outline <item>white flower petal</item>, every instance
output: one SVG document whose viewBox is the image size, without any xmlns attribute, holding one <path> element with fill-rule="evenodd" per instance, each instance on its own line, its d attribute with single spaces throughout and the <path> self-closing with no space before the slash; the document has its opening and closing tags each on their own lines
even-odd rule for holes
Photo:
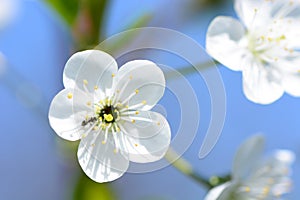
<svg viewBox="0 0 300 200">
<path fill-rule="evenodd" d="M 156 128 L 157 124 L 149 124 L 149 127 L 144 129 L 144 131 L 147 131 L 151 137 L 144 138 L 145 134 L 146 133 L 142 133 L 143 129 L 135 129 L 141 132 L 142 138 L 133 137 L 129 135 L 124 133 L 120 133 L 119 136 L 122 142 L 121 145 L 121 150 L 129 154 L 129 159 L 134 162 L 141 163 L 153 162 L 158 160 L 162 158 L 165 154 L 169 147 L 171 138 L 171 131 L 168 123 L 164 117 L 157 113 L 153 112 L 152 116 L 159 116 L 160 122 L 159 129 Z M 151 133 L 151 129 L 156 132 L 155 134 Z"/>
<path fill-rule="evenodd" d="M 262 27 L 266 25 L 270 22 L 272 15 L 272 3 L 266 2 L 268 1 L 256 0 L 235 0 L 235 2 L 234 7 L 237 14 L 241 20 L 248 29 L 253 30 L 258 27 Z"/>
<path fill-rule="evenodd" d="M 167 120 L 160 114 L 156 112 L 148 111 L 133 111 L 133 114 L 125 117 L 120 118 L 122 119 L 119 124 L 122 132 L 131 137 L 137 138 L 140 139 L 145 139 L 150 138 L 158 134 L 164 129 L 169 126 Z"/>
<path fill-rule="evenodd" d="M 164 75 L 161 69 L 154 63 L 150 61 L 146 60 L 135 60 L 125 64 L 119 69 L 118 76 L 118 81 L 114 90 L 117 91 L 117 97 L 116 101 L 126 104 L 130 106 L 136 105 L 145 102 L 139 109 L 142 110 L 150 110 L 160 99 L 163 96 L 165 88 L 165 80 Z"/>
<path fill-rule="evenodd" d="M 223 196 L 225 196 L 221 194 L 232 184 L 229 182 L 226 183 L 221 185 L 220 185 L 210 190 L 206 196 L 205 196 L 204 200 L 224 200 L 222 199 L 226 200 L 230 200 L 222 197 Z"/>
<path fill-rule="evenodd" d="M 267 4 L 270 8 L 271 9 L 272 17 L 275 19 L 292 18 L 299 19 L 300 15 L 300 2 L 298 1 L 299 0 L 295 1 L 278 0 L 271 2 L 271 1 Z"/>
<path fill-rule="evenodd" d="M 68 60 L 65 67 L 63 76 L 63 80 L 65 88 L 74 88 L 76 84 L 78 88 L 85 90 L 82 88 L 85 87 L 91 92 L 93 92 L 95 86 L 98 86 L 100 90 L 104 91 L 107 89 L 111 88 L 112 84 L 112 78 L 113 80 L 112 74 L 116 74 L 117 70 L 117 64 L 115 60 L 108 54 L 104 52 L 97 50 L 89 50 L 76 53 Z"/>
<path fill-rule="evenodd" d="M 242 180 L 247 178 L 250 174 L 253 169 L 251 168 L 255 167 L 255 163 L 258 161 L 262 154 L 264 146 L 264 137 L 260 135 L 255 135 L 250 138 L 243 143 L 238 150 L 236 155 L 234 159 L 232 171 L 233 179 L 236 180 Z"/>
<path fill-rule="evenodd" d="M 86 127 L 80 126 L 83 120 L 85 115 L 92 111 L 92 110 L 88 108 L 84 103 L 90 101 L 89 97 L 83 93 L 77 90 L 69 89 L 64 89 L 55 96 L 50 106 L 49 113 L 49 121 L 51 126 L 59 136 L 67 140 L 73 141 L 78 140 L 86 129 Z"/>
<path fill-rule="evenodd" d="M 262 195 L 268 195 L 264 198 L 269 199 L 267 198 L 273 199 L 276 197 L 280 196 L 291 191 L 292 182 L 289 176 L 291 173 L 290 165 L 294 162 L 295 158 L 294 153 L 288 150 L 277 150 L 270 156 L 263 160 L 259 160 L 256 162 L 256 166 L 252 171 L 251 175 L 248 178 L 244 183 L 246 185 L 252 190 L 254 191 L 256 190 L 261 192 L 256 193 L 256 198 Z M 266 187 L 267 185 L 270 191 L 266 194 L 264 194 L 264 191 L 258 189 Z M 247 196 L 247 192 L 244 192 L 244 195 Z"/>
<path fill-rule="evenodd" d="M 271 66 L 263 66 L 260 62 L 253 59 L 248 59 L 244 64 L 243 75 L 243 86 L 244 92 L 247 98 L 252 101 L 256 103 L 264 104 L 268 104 L 272 103 L 278 99 L 283 95 L 284 91 L 281 81 L 282 75 L 277 69 Z"/>
<path fill-rule="evenodd" d="M 100 183 L 112 181 L 122 176 L 127 170 L 129 165 L 129 161 L 126 155 L 119 153 L 121 152 L 116 152 L 115 144 L 111 134 L 108 134 L 107 142 L 104 144 L 101 142 L 104 141 L 104 131 L 99 132 L 91 131 L 86 137 L 82 139 L 79 145 L 77 154 L 80 166 L 86 174 L 89 177 L 93 180 Z"/>
<path fill-rule="evenodd" d="M 291 95 L 299 97 L 300 95 L 300 73 L 298 72 L 299 73 L 289 74 L 285 75 L 282 82 L 284 88 L 286 92 L 290 94 Z"/>
<path fill-rule="evenodd" d="M 241 70 L 242 65 L 241 60 L 249 53 L 246 47 L 241 47 L 239 43 L 245 35 L 245 30 L 242 24 L 238 21 L 230 17 L 225 17 L 221 16 L 215 18 L 211 23 L 208 29 L 206 39 L 206 48 L 209 54 L 214 58 L 227 67 L 233 70 Z"/>
<path fill-rule="evenodd" d="M 290 165 L 295 161 L 296 157 L 295 153 L 289 150 L 278 150 L 274 152 L 274 157 L 280 162 L 289 166 Z"/>
</svg>

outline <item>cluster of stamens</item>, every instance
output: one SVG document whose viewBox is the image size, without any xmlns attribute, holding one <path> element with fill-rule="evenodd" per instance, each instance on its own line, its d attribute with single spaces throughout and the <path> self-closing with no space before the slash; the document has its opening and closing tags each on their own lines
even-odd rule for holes
<svg viewBox="0 0 300 200">
<path fill-rule="evenodd" d="M 281 49 L 290 54 L 291 54 L 295 51 L 288 46 L 287 39 L 285 34 L 277 34 L 277 31 L 281 32 L 284 31 L 289 31 L 280 25 L 283 24 L 288 23 L 290 24 L 294 22 L 290 19 L 285 22 L 281 20 L 285 19 L 283 18 L 293 11 L 294 7 L 293 8 L 294 2 L 291 0 L 289 4 L 283 6 L 274 17 L 274 19 L 270 27 L 264 30 L 260 30 L 262 34 L 256 32 L 256 28 L 254 33 L 249 32 L 247 36 L 248 40 L 248 48 L 253 54 L 256 57 L 263 62 L 273 62 L 273 61 L 277 62 L 282 55 L 282 54 L 278 53 L 278 54 L 269 53 L 270 50 L 277 48 Z M 254 8 L 254 14 L 253 23 L 255 19 L 258 12 L 262 12 L 258 8 Z M 273 0 L 264 0 L 268 3 L 273 3 Z M 268 27 L 262 27 L 263 29 Z"/>
<path fill-rule="evenodd" d="M 111 100 L 107 99 L 103 100 L 101 100 L 96 104 L 94 105 L 95 113 L 95 117 L 97 120 L 95 125 L 94 130 L 97 130 L 99 127 L 103 129 L 102 130 L 109 128 L 110 131 L 113 131 L 120 132 L 120 128 L 117 123 L 120 119 L 120 114 L 119 110 L 121 109 L 121 105 L 119 104 L 118 106 L 112 105 L 111 104 Z"/>
<path fill-rule="evenodd" d="M 137 118 L 134 117 L 141 113 L 137 110 L 142 106 L 146 105 L 146 101 L 144 100 L 137 104 L 129 106 L 127 103 L 133 96 L 138 94 L 139 90 L 137 89 L 124 100 L 121 102 L 117 102 L 118 97 L 121 95 L 124 89 L 127 85 L 129 81 L 133 79 L 131 75 L 127 82 L 119 89 L 114 88 L 114 95 L 105 95 L 106 97 L 93 104 L 91 101 L 86 102 L 86 106 L 93 108 L 93 115 L 86 115 L 84 119 L 81 123 L 81 126 L 85 127 L 85 126 L 89 127 L 87 132 L 81 136 L 84 138 L 92 130 L 101 132 L 101 129 L 104 134 L 104 139 L 101 144 L 106 144 L 109 134 L 112 134 L 115 144 L 115 148 L 114 152 L 117 153 L 119 148 L 119 142 L 117 138 L 117 134 L 123 129 L 120 120 L 129 122 L 136 123 Z M 88 84 L 89 84 L 87 80 L 83 80 L 83 88 L 89 95 Z M 69 99 L 73 99 L 73 94 L 68 92 L 67 97 Z M 96 95 L 98 90 L 98 86 L 93 87 Z M 138 144 L 134 144 L 135 148 L 139 146 Z M 115 76 L 113 73 L 112 75 L 113 79 Z M 92 144 L 93 148 L 96 144 Z"/>
</svg>

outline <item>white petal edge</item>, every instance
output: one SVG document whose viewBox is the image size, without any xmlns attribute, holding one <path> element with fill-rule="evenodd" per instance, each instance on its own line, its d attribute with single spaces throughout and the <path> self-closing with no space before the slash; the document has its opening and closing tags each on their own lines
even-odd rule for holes
<svg viewBox="0 0 300 200">
<path fill-rule="evenodd" d="M 255 103 L 262 104 L 270 104 L 274 102 L 280 98 L 284 94 L 284 90 L 281 83 L 282 79 L 282 74 L 273 67 L 269 66 L 263 66 L 260 62 L 250 58 L 244 61 L 243 78 L 243 90 L 246 97 L 251 101 Z"/>
<path fill-rule="evenodd" d="M 77 154 L 79 163 L 82 169 L 87 176 L 96 182 L 100 183 L 113 181 L 121 177 L 127 170 L 129 165 L 129 161 L 126 155 L 122 154 L 119 152 L 115 152 L 115 143 L 110 133 L 106 144 L 101 144 L 104 139 L 104 132 L 99 132 L 91 131 L 86 137 L 82 139 L 79 145 Z"/>
<path fill-rule="evenodd" d="M 85 132 L 86 128 L 81 126 L 82 120 L 84 120 L 84 116 L 90 112 L 92 112 L 92 110 L 88 108 L 84 103 L 90 101 L 89 97 L 83 93 L 77 90 L 69 89 L 64 89 L 57 94 L 53 99 L 51 103 L 48 116 L 50 125 L 58 135 L 64 139 L 71 141 L 75 141 L 80 139 L 81 135 Z"/>
<path fill-rule="evenodd" d="M 115 91 L 119 91 L 119 95 L 118 93 L 115 101 L 130 105 L 131 106 L 136 105 L 145 102 L 145 105 L 140 105 L 142 106 L 137 109 L 142 110 L 150 110 L 160 100 L 164 93 L 165 87 L 165 78 L 163 73 L 161 69 L 154 63 L 148 60 L 136 60 L 125 63 L 120 69 L 117 77 L 118 81 L 116 84 Z"/>
<path fill-rule="evenodd" d="M 242 66 L 241 60 L 249 53 L 247 49 L 239 44 L 242 39 L 245 35 L 245 30 L 242 24 L 238 21 L 230 17 L 220 16 L 214 19 L 210 24 L 206 36 L 206 48 L 209 54 L 214 58 L 225 66 L 233 70 L 237 71 L 241 70 Z"/>
<path fill-rule="evenodd" d="M 261 135 L 254 135 L 245 141 L 238 149 L 234 159 L 232 171 L 232 175 L 234 180 L 243 180 L 247 178 L 250 174 L 252 169 L 256 166 L 257 161 L 259 160 L 262 155 L 264 149 L 265 141 L 263 136 Z"/>
<path fill-rule="evenodd" d="M 122 142 L 121 146 L 121 150 L 124 151 L 129 154 L 129 160 L 133 162 L 140 163 L 145 163 L 154 162 L 160 160 L 166 153 L 169 147 L 171 139 L 171 130 L 169 125 L 166 119 L 158 113 L 153 113 L 157 115 L 158 115 L 161 120 L 163 119 L 164 120 L 160 122 L 160 129 L 154 131 L 160 131 L 155 134 L 150 134 L 153 136 L 146 138 L 140 138 L 132 137 L 126 134 L 119 134 L 120 137 Z"/>
<path fill-rule="evenodd" d="M 211 189 L 205 197 L 204 200 L 218 200 L 223 191 L 231 185 L 231 183 L 229 182 L 226 183 Z"/>
<path fill-rule="evenodd" d="M 63 81 L 65 88 L 74 88 L 76 84 L 78 88 L 83 88 L 83 81 L 86 80 L 86 86 L 89 91 L 93 92 L 96 85 L 101 89 L 104 90 L 108 88 L 111 88 L 112 84 L 112 78 L 113 80 L 112 74 L 116 74 L 118 69 L 117 64 L 113 57 L 106 53 L 102 51 L 96 50 L 85 50 L 87 51 L 78 52 L 71 56 L 67 62 L 64 69 L 63 76 Z"/>
<path fill-rule="evenodd" d="M 293 96 L 298 97 L 300 96 L 300 74 L 299 71 L 296 75 L 296 73 L 292 74 L 288 74 L 284 76 L 282 83 L 284 88 L 287 93 Z M 299 64 L 300 66 L 300 63 Z"/>
<path fill-rule="evenodd" d="M 272 9 L 272 5 L 271 1 L 269 2 L 262 0 L 235 0 L 234 3 L 234 7 L 236 12 L 238 16 L 246 27 L 250 30 L 254 30 L 258 27 L 260 27 L 267 26 L 272 17 L 271 15 Z"/>
<path fill-rule="evenodd" d="M 290 165 L 295 162 L 296 157 L 295 153 L 289 150 L 276 150 L 273 155 L 274 155 L 275 158 L 282 163 L 287 164 L 285 165 Z"/>
</svg>

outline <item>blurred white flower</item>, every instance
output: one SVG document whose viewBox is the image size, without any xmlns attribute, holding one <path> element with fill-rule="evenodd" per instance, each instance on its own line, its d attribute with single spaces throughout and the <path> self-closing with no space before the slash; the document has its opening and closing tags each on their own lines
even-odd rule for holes
<svg viewBox="0 0 300 200">
<path fill-rule="evenodd" d="M 248 99 L 256 103 L 267 104 L 274 102 L 282 96 L 284 91 L 294 96 L 300 96 L 300 54 L 299 50 L 300 46 L 300 0 L 235 0 L 235 10 L 242 23 L 235 19 L 230 17 L 220 16 L 215 18 L 211 23 L 207 31 L 206 48 L 209 54 L 222 64 L 233 70 L 242 71 L 243 79 L 243 89 L 245 94 Z"/>
<path fill-rule="evenodd" d="M 9 23 L 16 14 L 16 13 L 18 9 L 18 0 L 0 0 L 0 29 L 1 29 Z"/>
<path fill-rule="evenodd" d="M 78 151 L 78 156 L 79 162 L 83 170 L 89 177 L 97 182 L 106 182 L 114 180 L 120 177 L 127 169 L 130 161 L 141 163 L 157 161 L 163 157 L 169 147 L 171 134 L 169 125 L 166 119 L 158 113 L 149 111 L 159 100 L 163 96 L 165 87 L 165 80 L 163 72 L 152 62 L 145 60 L 136 60 L 129 62 L 122 66 L 119 70 L 116 62 L 111 56 L 101 51 L 95 50 L 90 50 L 74 54 L 68 61 L 64 70 L 63 81 L 65 89 L 56 95 L 51 104 L 49 114 L 49 118 L 50 124 L 59 136 L 65 139 L 73 141 L 81 139 Z"/>
<path fill-rule="evenodd" d="M 261 135 L 256 135 L 247 140 L 239 149 L 234 160 L 232 174 L 232 179 L 231 181 L 216 187 L 211 190 L 205 198 L 205 200 L 258 200 L 256 199 L 265 200 L 271 200 L 280 198 L 284 194 L 290 192 L 292 183 L 289 176 L 291 171 L 290 166 L 294 162 L 295 156 L 293 152 L 286 150 L 278 150 L 268 157 L 264 159 L 260 158 L 263 152 L 264 144 L 264 139 Z"/>
</svg>

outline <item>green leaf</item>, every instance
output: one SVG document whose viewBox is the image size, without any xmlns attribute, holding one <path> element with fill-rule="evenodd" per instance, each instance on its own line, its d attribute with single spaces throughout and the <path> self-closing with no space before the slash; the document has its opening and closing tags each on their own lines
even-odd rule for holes
<svg viewBox="0 0 300 200">
<path fill-rule="evenodd" d="M 82 174 L 79 179 L 74 192 L 73 200 L 115 200 L 116 198 L 112 190 L 109 185 L 109 183 L 97 183 L 88 178 L 85 174 Z"/>
<path fill-rule="evenodd" d="M 79 0 L 45 0 L 45 2 L 51 6 L 63 19 L 68 25 L 73 25 L 77 15 L 79 7 Z"/>
</svg>

